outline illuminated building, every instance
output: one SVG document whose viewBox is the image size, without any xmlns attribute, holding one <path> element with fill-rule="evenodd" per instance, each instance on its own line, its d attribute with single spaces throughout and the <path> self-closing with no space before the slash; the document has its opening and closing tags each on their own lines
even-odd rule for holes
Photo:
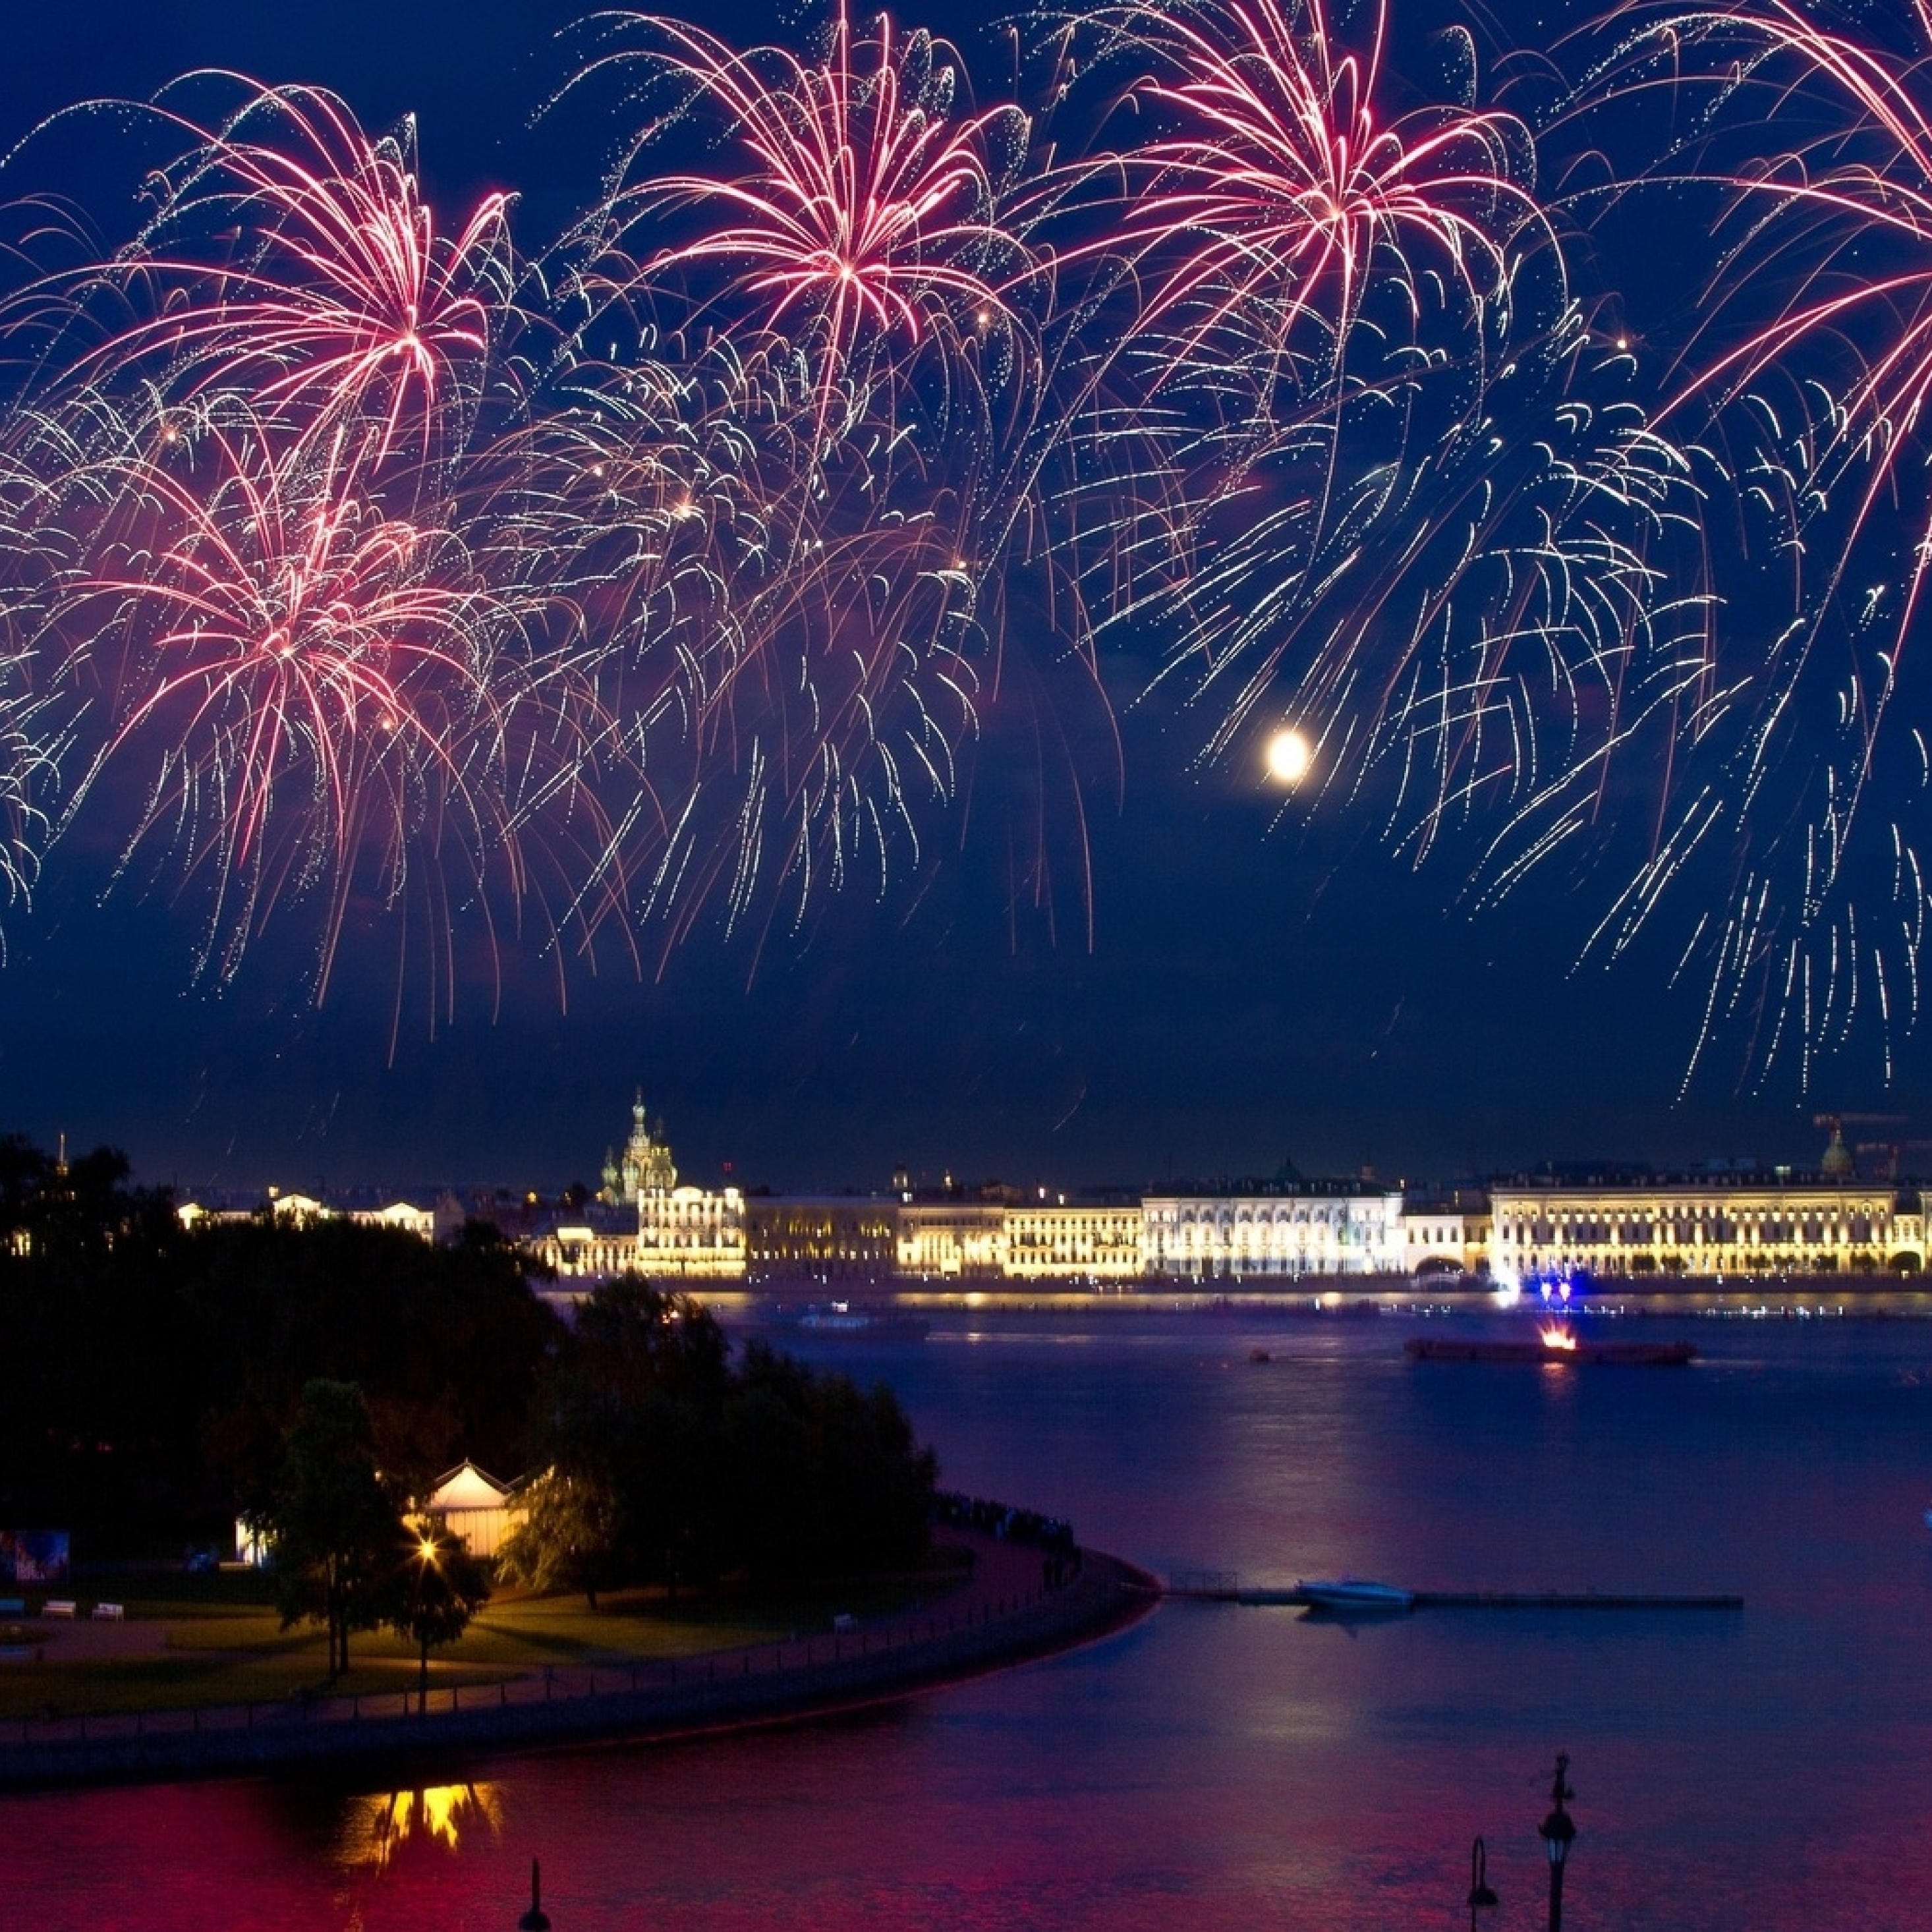
<svg viewBox="0 0 1932 1932">
<path fill-rule="evenodd" d="M 1150 1276 L 1187 1280 L 1396 1273 L 1403 1268 L 1402 1195 L 1365 1181 L 1294 1181 L 1252 1185 L 1227 1192 L 1197 1191 L 1148 1197 L 1142 1201 L 1144 1268 Z"/>
<path fill-rule="evenodd" d="M 668 1192 L 676 1184 L 676 1172 L 660 1120 L 655 1136 L 647 1124 L 641 1088 L 634 1094 L 630 1131 L 622 1157 L 608 1150 L 601 1177 L 603 1184 L 598 1197 L 608 1206 L 632 1205 L 646 1192 Z"/>
<path fill-rule="evenodd" d="M 1003 1274 L 1007 1280 L 1124 1282 L 1136 1280 L 1142 1272 L 1144 1210 L 1139 1202 L 1070 1202 L 1062 1196 L 1051 1200 L 1007 1207 L 1003 1221 Z"/>
<path fill-rule="evenodd" d="M 498 1482 L 466 1460 L 440 1478 L 429 1496 L 416 1505 L 412 1517 L 419 1529 L 439 1521 L 448 1534 L 461 1540 L 474 1557 L 494 1558 L 523 1515 L 509 1486 Z"/>
<path fill-rule="evenodd" d="M 635 1267 L 649 1279 L 662 1281 L 742 1279 L 746 1271 L 746 1249 L 743 1196 L 736 1186 L 713 1190 L 686 1185 L 640 1196 Z"/>
<path fill-rule="evenodd" d="M 897 1263 L 898 1203 L 892 1199 L 868 1196 L 748 1196 L 745 1202 L 748 1274 L 754 1280 L 804 1276 L 821 1280 L 879 1279 L 891 1275 Z"/>
<path fill-rule="evenodd" d="M 346 1220 L 358 1225 L 387 1227 L 410 1233 L 428 1242 L 450 1238 L 461 1226 L 461 1210 L 452 1199 L 430 1209 L 399 1200 L 381 1206 L 334 1205 L 316 1196 L 270 1188 L 266 1204 L 212 1207 L 192 1201 L 181 1203 L 176 1211 L 182 1226 L 190 1229 L 205 1223 L 251 1221 L 266 1211 L 276 1222 L 305 1226 L 322 1220 Z"/>
<path fill-rule="evenodd" d="M 1583 1270 L 1598 1276 L 1849 1275 L 1917 1270 L 1924 1264 L 1924 1219 L 1916 1192 L 1900 1197 L 1893 1185 L 1832 1179 L 1804 1182 L 1717 1178 L 1605 1185 L 1515 1184 L 1491 1188 L 1490 1270 L 1501 1281 L 1522 1281 L 1540 1272 Z"/>
<path fill-rule="evenodd" d="M 1473 1274 L 1480 1267 L 1486 1255 L 1490 1221 L 1486 1204 L 1480 1207 L 1460 1192 L 1449 1198 L 1406 1198 L 1401 1216 L 1401 1272 L 1412 1276 L 1434 1273 Z"/>
<path fill-rule="evenodd" d="M 560 1279 L 599 1280 L 613 1277 L 637 1267 L 638 1245 L 635 1228 L 599 1227 L 585 1222 L 560 1225 L 532 1244 L 537 1255 Z"/>
<path fill-rule="evenodd" d="M 1804 1180 L 1744 1168 L 1689 1178 L 1546 1179 L 1408 1194 L 1370 1180 L 1304 1180 L 1288 1167 L 1272 1180 L 1180 1186 L 1148 1195 L 1078 1198 L 991 1183 L 916 1190 L 902 1172 L 891 1195 L 775 1195 L 681 1186 L 662 1126 L 648 1130 L 640 1097 L 624 1159 L 606 1168 L 618 1191 L 634 1188 L 636 1231 L 604 1220 L 596 1208 L 544 1238 L 538 1250 L 566 1280 L 607 1277 L 632 1268 L 663 1282 L 833 1280 L 965 1284 L 1162 1282 L 1268 1285 L 1312 1277 L 1493 1274 L 1504 1283 L 1552 1271 L 1616 1277 L 1867 1276 L 1918 1270 L 1926 1258 L 1925 1214 L 1917 1192 L 1835 1172 Z"/>
<path fill-rule="evenodd" d="M 897 1210 L 896 1264 L 901 1275 L 944 1280 L 1000 1279 L 1006 1270 L 1006 1202 L 949 1198 L 929 1201 L 901 1201 Z"/>
</svg>

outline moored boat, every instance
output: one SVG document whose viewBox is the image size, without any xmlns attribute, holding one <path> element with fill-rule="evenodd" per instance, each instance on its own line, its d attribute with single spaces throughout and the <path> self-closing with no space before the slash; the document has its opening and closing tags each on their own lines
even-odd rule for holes
<svg viewBox="0 0 1932 1932">
<path fill-rule="evenodd" d="M 925 1318 L 910 1312 L 890 1307 L 842 1302 L 810 1305 L 799 1311 L 774 1310 L 769 1318 L 778 1324 L 812 1334 L 892 1340 L 920 1340 L 929 1335 L 931 1325 Z"/>
<path fill-rule="evenodd" d="M 1660 1366 L 1685 1366 L 1698 1358 L 1696 1346 L 1688 1342 L 1603 1342 L 1580 1340 L 1571 1336 L 1553 1340 L 1546 1335 L 1536 1340 L 1510 1340 L 1428 1336 L 1411 1338 L 1404 1343 L 1405 1352 L 1411 1358 L 1424 1360 L 1522 1364 L 1576 1364 Z"/>
<path fill-rule="evenodd" d="M 1300 1580 L 1296 1585 L 1297 1594 L 1312 1609 L 1357 1614 L 1400 1614 L 1414 1609 L 1415 1593 L 1393 1585 L 1365 1580 L 1344 1578 L 1337 1580 Z"/>
</svg>

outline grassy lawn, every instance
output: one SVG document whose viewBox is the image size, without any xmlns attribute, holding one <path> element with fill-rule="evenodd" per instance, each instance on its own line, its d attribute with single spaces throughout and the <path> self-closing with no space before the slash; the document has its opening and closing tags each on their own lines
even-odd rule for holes
<svg viewBox="0 0 1932 1932">
<path fill-rule="evenodd" d="M 40 1656 L 0 1660 L 0 1723 L 58 1712 L 65 1718 L 286 1700 L 326 1688 L 325 1640 L 319 1627 L 304 1624 L 283 1631 L 260 1577 L 189 1578 L 128 1579 L 123 1598 L 128 1618 L 117 1636 L 135 1654 L 109 1656 L 74 1655 L 95 1637 L 92 1628 L 33 1622 L 0 1628 L 0 1646 L 28 1645 Z M 603 1594 L 594 1613 L 582 1597 L 506 1595 L 489 1604 L 460 1642 L 432 1654 L 431 1686 L 492 1683 L 552 1665 L 610 1665 L 680 1658 L 827 1630 L 834 1616 L 883 1616 L 944 1593 L 959 1574 L 944 1568 L 922 1576 L 881 1579 L 755 1598 L 733 1590 L 681 1594 L 674 1603 L 660 1589 Z M 337 1694 L 389 1693 L 416 1687 L 420 1662 L 414 1648 L 386 1631 L 369 1631 L 351 1637 L 351 1672 L 334 1687 Z M 159 1625 L 158 1648 L 143 1641 Z"/>
</svg>

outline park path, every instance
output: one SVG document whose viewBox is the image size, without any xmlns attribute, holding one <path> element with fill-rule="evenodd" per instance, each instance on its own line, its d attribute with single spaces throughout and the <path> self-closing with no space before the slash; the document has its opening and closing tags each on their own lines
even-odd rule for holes
<svg viewBox="0 0 1932 1932">
<path fill-rule="evenodd" d="M 884 1617 L 839 1621 L 836 1629 L 665 1660 L 628 1660 L 542 1667 L 492 1684 L 431 1688 L 424 1706 L 414 1689 L 112 1715 L 31 1718 L 0 1725 L 0 1790 L 58 1783 L 189 1775 L 325 1757 L 396 1756 L 466 1746 L 503 1746 L 601 1734 L 667 1735 L 793 1716 L 904 1694 L 1060 1648 L 1136 1619 L 1159 1594 L 1153 1579 L 1112 1558 L 1089 1556 L 1078 1566 L 1033 1546 L 949 1527 L 938 1538 L 972 1552 L 969 1576 L 939 1597 Z M 82 1624 L 60 1633 L 79 1639 Z"/>
</svg>

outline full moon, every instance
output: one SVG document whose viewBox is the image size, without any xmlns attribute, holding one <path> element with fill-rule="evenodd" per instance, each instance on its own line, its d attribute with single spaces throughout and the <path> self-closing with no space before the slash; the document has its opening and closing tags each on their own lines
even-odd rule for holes
<svg viewBox="0 0 1932 1932">
<path fill-rule="evenodd" d="M 1312 760 L 1312 751 L 1307 740 L 1295 728 L 1285 728 L 1276 732 L 1268 742 L 1266 753 L 1266 764 L 1268 776 L 1284 785 L 1296 785 L 1307 773 Z"/>
</svg>

